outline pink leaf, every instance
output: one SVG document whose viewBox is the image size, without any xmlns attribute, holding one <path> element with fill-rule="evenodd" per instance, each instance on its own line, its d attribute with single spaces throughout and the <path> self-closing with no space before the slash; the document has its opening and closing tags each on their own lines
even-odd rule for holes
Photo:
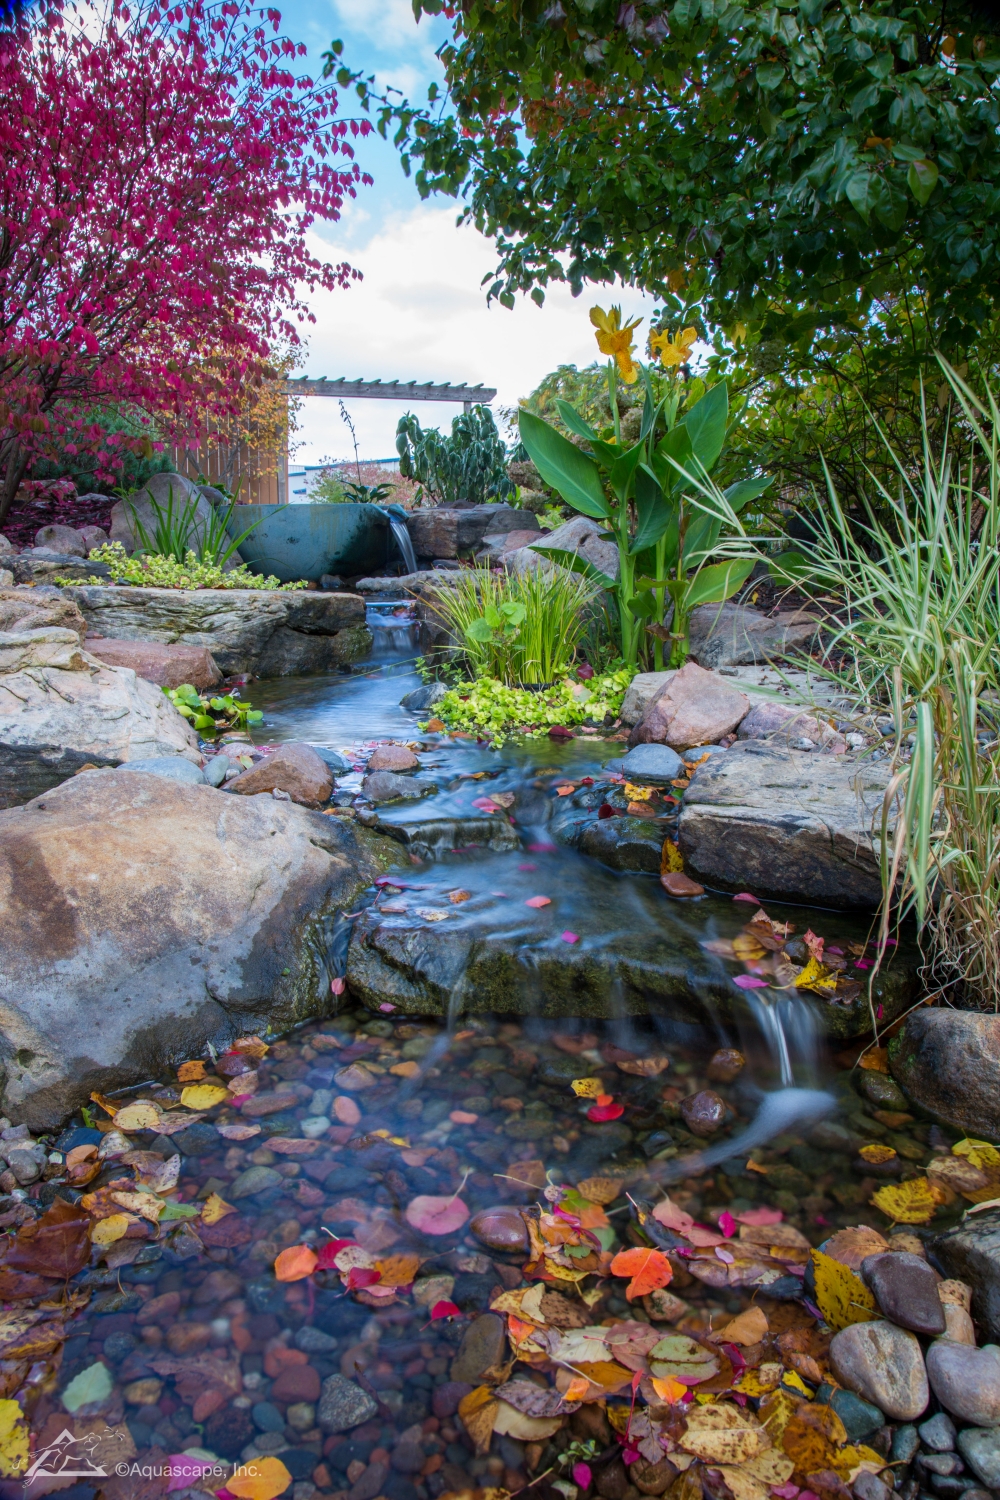
<svg viewBox="0 0 1000 1500">
<path fill-rule="evenodd" d="M 735 1217 L 738 1222 L 749 1226 L 764 1226 L 776 1224 L 783 1221 L 783 1212 L 774 1208 L 764 1207 L 757 1207 L 740 1212 Z"/>
<path fill-rule="evenodd" d="M 736 1232 L 737 1227 L 736 1222 L 732 1215 L 727 1211 L 723 1211 L 719 1216 L 719 1226 L 726 1238 L 731 1238 Z"/>
<path fill-rule="evenodd" d="M 215 1468 L 216 1460 L 204 1460 L 182 1453 L 169 1456 L 168 1462 L 170 1478 L 167 1488 L 167 1493 L 193 1487 L 201 1476 Z"/>
<path fill-rule="evenodd" d="M 595 1104 L 588 1109 L 587 1117 L 591 1122 L 600 1123 L 611 1121 L 620 1118 L 624 1112 L 624 1106 L 616 1101 L 609 1104 Z"/>
<path fill-rule="evenodd" d="M 393 1004 L 389 1002 L 384 1002 L 379 1005 L 379 1011 L 382 1013 L 393 1013 L 397 1007 Z"/>
<path fill-rule="evenodd" d="M 653 1208 L 652 1217 L 665 1227 L 681 1235 L 686 1237 L 695 1224 L 694 1218 L 667 1197 Z"/>
<path fill-rule="evenodd" d="M 381 1279 L 381 1273 L 376 1269 L 356 1266 L 349 1269 L 345 1284 L 349 1290 L 365 1289 L 372 1286 Z"/>
<path fill-rule="evenodd" d="M 717 1246 L 715 1252 L 717 1258 L 727 1264 L 735 1264 L 735 1257 L 732 1253 Z"/>
<path fill-rule="evenodd" d="M 469 1216 L 468 1208 L 459 1197 L 440 1197 L 428 1195 L 421 1195 L 414 1198 L 407 1207 L 405 1213 L 406 1220 L 412 1227 L 425 1234 L 444 1235 L 454 1233 L 464 1225 Z"/>
<path fill-rule="evenodd" d="M 525 901 L 525 905 L 534 908 L 541 908 L 551 904 L 551 898 L 539 895 L 529 898 Z"/>
<path fill-rule="evenodd" d="M 357 1242 L 346 1239 L 330 1239 L 323 1244 L 317 1253 L 315 1271 L 335 1269 L 335 1258 L 340 1251 L 350 1246 L 354 1246 Z"/>
<path fill-rule="evenodd" d="M 767 981 L 759 977 L 749 974 L 742 974 L 733 977 L 733 983 L 738 987 L 745 990 L 763 988 L 769 987 Z"/>
<path fill-rule="evenodd" d="M 733 896 L 733 901 L 739 901 L 750 902 L 756 905 L 760 904 L 758 898 L 749 893 L 743 892 Z"/>
<path fill-rule="evenodd" d="M 694 1224 L 685 1236 L 691 1245 L 697 1248 L 711 1248 L 725 1244 L 725 1237 L 719 1232 L 702 1225 Z"/>
<path fill-rule="evenodd" d="M 872 961 L 863 958 L 856 960 L 855 967 L 862 970 L 866 970 L 872 967 Z"/>
<path fill-rule="evenodd" d="M 579 935 L 567 930 L 560 935 L 563 941 L 569 944 L 574 944 L 579 941 Z"/>
<path fill-rule="evenodd" d="M 581 1461 L 574 1464 L 571 1472 L 573 1480 L 582 1490 L 588 1488 L 592 1480 L 592 1472 L 588 1464 Z"/>
<path fill-rule="evenodd" d="M 340 996 L 345 992 L 346 986 L 346 981 L 342 976 L 332 979 L 330 988 L 333 995 Z"/>
<path fill-rule="evenodd" d="M 462 1316 L 460 1310 L 455 1303 L 447 1300 L 442 1300 L 433 1304 L 430 1315 L 432 1320 L 436 1320 L 445 1319 L 457 1316 Z"/>
<path fill-rule="evenodd" d="M 799 1487 L 789 1481 L 783 1485 L 771 1487 L 771 1494 L 779 1500 L 795 1500 L 795 1497 L 800 1493 Z"/>
</svg>

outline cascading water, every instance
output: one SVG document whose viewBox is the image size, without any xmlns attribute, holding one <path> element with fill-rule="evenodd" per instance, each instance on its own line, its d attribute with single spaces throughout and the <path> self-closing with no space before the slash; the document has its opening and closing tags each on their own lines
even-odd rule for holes
<svg viewBox="0 0 1000 1500">
<path fill-rule="evenodd" d="M 389 513 L 389 523 L 392 534 L 404 563 L 405 571 L 408 575 L 417 572 L 417 563 L 414 550 L 407 526 L 404 522 Z"/>
<path fill-rule="evenodd" d="M 415 615 L 413 603 L 401 602 L 398 598 L 386 599 L 374 599 L 366 601 L 366 622 L 373 635 L 372 657 L 381 660 L 395 660 L 414 655 L 417 650 L 420 625 Z"/>
</svg>

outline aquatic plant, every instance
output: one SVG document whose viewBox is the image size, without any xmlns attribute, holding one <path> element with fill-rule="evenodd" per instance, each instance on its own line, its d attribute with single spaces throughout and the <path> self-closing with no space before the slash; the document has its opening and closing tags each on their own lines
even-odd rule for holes
<svg viewBox="0 0 1000 1500">
<path fill-rule="evenodd" d="M 93 550 L 89 555 L 91 561 L 107 564 L 113 582 L 136 586 L 181 589 L 222 589 L 293 590 L 306 588 L 305 582 L 284 583 L 272 574 L 264 577 L 250 572 L 244 563 L 227 570 L 215 562 L 200 562 L 193 551 L 188 551 L 183 563 L 170 556 L 136 554 L 130 557 L 120 542 L 111 542 Z M 56 583 L 78 583 L 80 579 L 56 578 Z M 106 580 L 95 576 L 89 582 L 102 585 Z"/>
<path fill-rule="evenodd" d="M 204 739 L 212 739 L 219 730 L 245 730 L 252 724 L 260 722 L 264 716 L 262 711 L 254 709 L 241 699 L 238 688 L 225 695 L 200 694 L 191 684 L 183 684 L 174 689 L 164 688 L 164 692 L 182 716 L 186 718 Z"/>
<path fill-rule="evenodd" d="M 512 737 L 536 738 L 548 734 L 549 729 L 590 723 L 600 726 L 609 716 L 613 721 L 619 715 L 623 698 L 635 672 L 634 668 L 623 666 L 582 683 L 565 678 L 543 692 L 532 692 L 509 686 L 494 678 L 484 676 L 471 683 L 450 689 L 433 707 L 438 724 L 450 729 L 475 733 L 499 746 Z"/>
</svg>

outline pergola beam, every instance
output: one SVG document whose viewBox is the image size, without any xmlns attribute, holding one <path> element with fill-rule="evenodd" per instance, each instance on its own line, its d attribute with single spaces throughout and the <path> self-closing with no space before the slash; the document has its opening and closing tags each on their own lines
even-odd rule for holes
<svg viewBox="0 0 1000 1500">
<path fill-rule="evenodd" d="M 337 378 L 332 380 L 325 377 L 315 379 L 303 376 L 286 380 L 285 387 L 287 393 L 302 396 L 337 397 L 341 399 L 383 399 L 403 401 L 437 401 L 462 404 L 467 412 L 473 404 L 488 404 L 497 396 L 497 390 L 480 384 L 475 385 L 425 382 L 395 380 L 391 381 Z"/>
</svg>

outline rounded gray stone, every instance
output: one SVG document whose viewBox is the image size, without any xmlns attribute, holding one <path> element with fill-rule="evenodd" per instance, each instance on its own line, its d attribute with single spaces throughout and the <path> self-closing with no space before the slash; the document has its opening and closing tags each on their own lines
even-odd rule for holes
<svg viewBox="0 0 1000 1500">
<path fill-rule="evenodd" d="M 494 1313 L 485 1313 L 474 1319 L 465 1332 L 457 1355 L 451 1366 L 450 1377 L 452 1381 L 465 1381 L 475 1386 L 481 1383 L 487 1372 L 502 1363 L 506 1348 L 506 1326 L 503 1318 Z"/>
<path fill-rule="evenodd" d="M 870 1401 L 892 1420 L 908 1422 L 923 1414 L 929 1399 L 928 1380 L 920 1345 L 914 1334 L 886 1321 L 873 1321 L 849 1326 L 836 1334 L 830 1345 L 831 1366 L 840 1383 Z"/>
<path fill-rule="evenodd" d="M 927 1373 L 933 1390 L 939 1401 L 953 1416 L 984 1427 L 1000 1426 L 1000 1347 L 991 1343 L 979 1349 L 941 1337 L 931 1344 L 927 1356 Z"/>
<path fill-rule="evenodd" d="M 280 1173 L 267 1166 L 256 1165 L 247 1169 L 238 1176 L 231 1185 L 228 1192 L 229 1198 L 237 1200 L 254 1196 L 271 1190 L 282 1184 L 285 1180 Z"/>
<path fill-rule="evenodd" d="M 958 1435 L 957 1444 L 962 1456 L 979 1479 L 992 1490 L 1000 1489 L 1000 1426 L 966 1428 Z"/>
<path fill-rule="evenodd" d="M 637 745 L 621 761 L 621 770 L 628 780 L 638 784 L 667 785 L 684 774 L 684 767 L 680 756 L 666 745 L 654 743 Z"/>
<path fill-rule="evenodd" d="M 211 786 L 217 788 L 221 786 L 232 764 L 228 757 L 224 754 L 218 754 L 209 760 L 203 772 L 204 781 Z"/>
<path fill-rule="evenodd" d="M 141 772 L 193 785 L 206 783 L 205 772 L 183 756 L 159 756 L 143 758 L 127 762 L 118 767 L 118 771 Z"/>
<path fill-rule="evenodd" d="M 861 1275 L 874 1295 L 880 1309 L 890 1321 L 918 1333 L 935 1336 L 945 1332 L 945 1316 L 937 1289 L 939 1278 L 925 1259 L 909 1252 L 889 1252 L 866 1257 L 861 1266 Z"/>
<path fill-rule="evenodd" d="M 945 1452 L 954 1451 L 956 1444 L 956 1427 L 946 1412 L 940 1412 L 918 1427 L 919 1437 L 924 1445 L 935 1452 Z"/>
<path fill-rule="evenodd" d="M 317 1409 L 317 1422 L 324 1432 L 331 1434 L 347 1431 L 374 1417 L 378 1410 L 377 1402 L 355 1382 L 339 1374 L 333 1374 L 324 1381 Z"/>
<path fill-rule="evenodd" d="M 294 1338 L 294 1346 L 302 1352 L 311 1353 L 325 1353 L 333 1351 L 338 1345 L 338 1339 L 318 1328 L 311 1326 L 306 1326 L 299 1329 Z"/>
</svg>

